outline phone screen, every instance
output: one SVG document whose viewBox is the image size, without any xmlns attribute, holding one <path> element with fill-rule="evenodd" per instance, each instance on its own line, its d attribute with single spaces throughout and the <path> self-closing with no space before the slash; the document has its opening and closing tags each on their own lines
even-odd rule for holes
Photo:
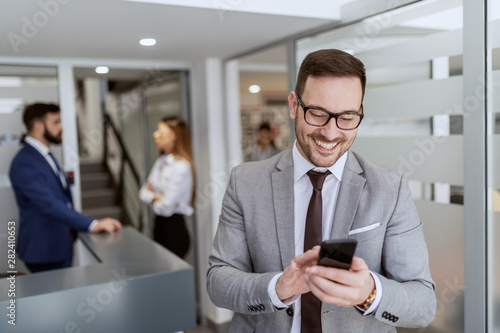
<svg viewBox="0 0 500 333">
<path fill-rule="evenodd" d="M 318 260 L 318 265 L 339 268 L 349 270 L 351 266 L 353 256 L 357 245 L 357 241 L 353 239 L 343 239 L 339 240 L 329 240 L 322 242 Z"/>
</svg>

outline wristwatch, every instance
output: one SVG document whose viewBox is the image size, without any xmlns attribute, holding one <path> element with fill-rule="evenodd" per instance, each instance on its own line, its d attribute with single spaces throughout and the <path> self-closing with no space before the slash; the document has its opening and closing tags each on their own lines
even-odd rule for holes
<svg viewBox="0 0 500 333">
<path fill-rule="evenodd" d="M 372 292 L 368 297 L 363 303 L 357 305 L 357 307 L 358 307 L 364 311 L 365 311 L 369 308 L 376 296 L 376 289 L 375 286 Z"/>
</svg>

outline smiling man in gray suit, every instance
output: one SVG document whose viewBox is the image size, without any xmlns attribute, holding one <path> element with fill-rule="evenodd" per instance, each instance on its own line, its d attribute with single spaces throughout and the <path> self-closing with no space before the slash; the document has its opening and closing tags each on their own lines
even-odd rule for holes
<svg viewBox="0 0 500 333">
<path fill-rule="evenodd" d="M 435 287 L 430 274 L 427 249 L 420 221 L 405 176 L 385 167 L 376 166 L 349 150 L 356 136 L 358 127 L 363 117 L 363 100 L 366 82 L 364 64 L 356 58 L 340 50 L 321 50 L 309 54 L 301 65 L 295 90 L 289 96 L 290 117 L 295 121 L 296 141 L 293 148 L 264 161 L 245 163 L 233 169 L 224 199 L 218 228 L 209 260 L 210 266 L 207 277 L 207 288 L 214 305 L 235 311 L 229 332 L 396 332 L 395 326 L 410 327 L 425 327 L 433 320 L 436 309 Z M 318 188 L 322 198 L 319 236 L 312 245 L 317 245 L 327 239 L 355 239 L 359 243 L 349 271 L 316 265 L 319 253 L 319 245 L 309 249 L 309 204 L 313 190 L 310 169 L 323 174 L 324 184 Z M 317 310 L 312 310 L 314 301 L 318 304 Z"/>
</svg>

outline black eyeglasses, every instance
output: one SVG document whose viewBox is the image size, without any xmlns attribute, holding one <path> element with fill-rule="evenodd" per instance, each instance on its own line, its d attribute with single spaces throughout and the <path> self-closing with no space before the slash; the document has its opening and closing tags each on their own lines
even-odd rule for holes
<svg viewBox="0 0 500 333">
<path fill-rule="evenodd" d="M 335 118 L 336 124 L 337 127 L 342 130 L 353 130 L 357 128 L 360 124 L 364 116 L 363 111 L 363 105 L 360 106 L 360 110 L 361 111 L 357 112 L 332 113 L 325 110 L 306 107 L 298 95 L 297 96 L 297 101 L 304 111 L 304 119 L 309 125 L 318 127 L 325 126 L 329 122 L 331 118 Z"/>
</svg>

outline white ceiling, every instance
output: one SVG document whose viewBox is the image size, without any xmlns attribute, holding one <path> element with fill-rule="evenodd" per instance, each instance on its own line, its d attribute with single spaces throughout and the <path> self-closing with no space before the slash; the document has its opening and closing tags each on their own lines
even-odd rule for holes
<svg viewBox="0 0 500 333">
<path fill-rule="evenodd" d="M 330 19 L 325 19 L 324 10 L 321 18 L 311 17 L 311 13 L 304 12 L 304 17 L 244 12 L 230 9 L 243 0 L 211 0 L 212 8 L 200 8 L 171 5 L 114 0 L 42 0 L 36 1 L 2 0 L 0 11 L 0 57 L 42 57 L 60 58 L 177 61 L 195 61 L 211 57 L 226 58 L 284 38 L 301 32 L 338 21 L 339 10 L 332 14 Z M 153 47 L 143 47 L 138 44 L 139 39 L 147 37 L 157 38 L 157 45 Z M 339 6 L 347 1 L 338 1 Z M 330 4 L 325 10 L 332 10 Z"/>
</svg>

